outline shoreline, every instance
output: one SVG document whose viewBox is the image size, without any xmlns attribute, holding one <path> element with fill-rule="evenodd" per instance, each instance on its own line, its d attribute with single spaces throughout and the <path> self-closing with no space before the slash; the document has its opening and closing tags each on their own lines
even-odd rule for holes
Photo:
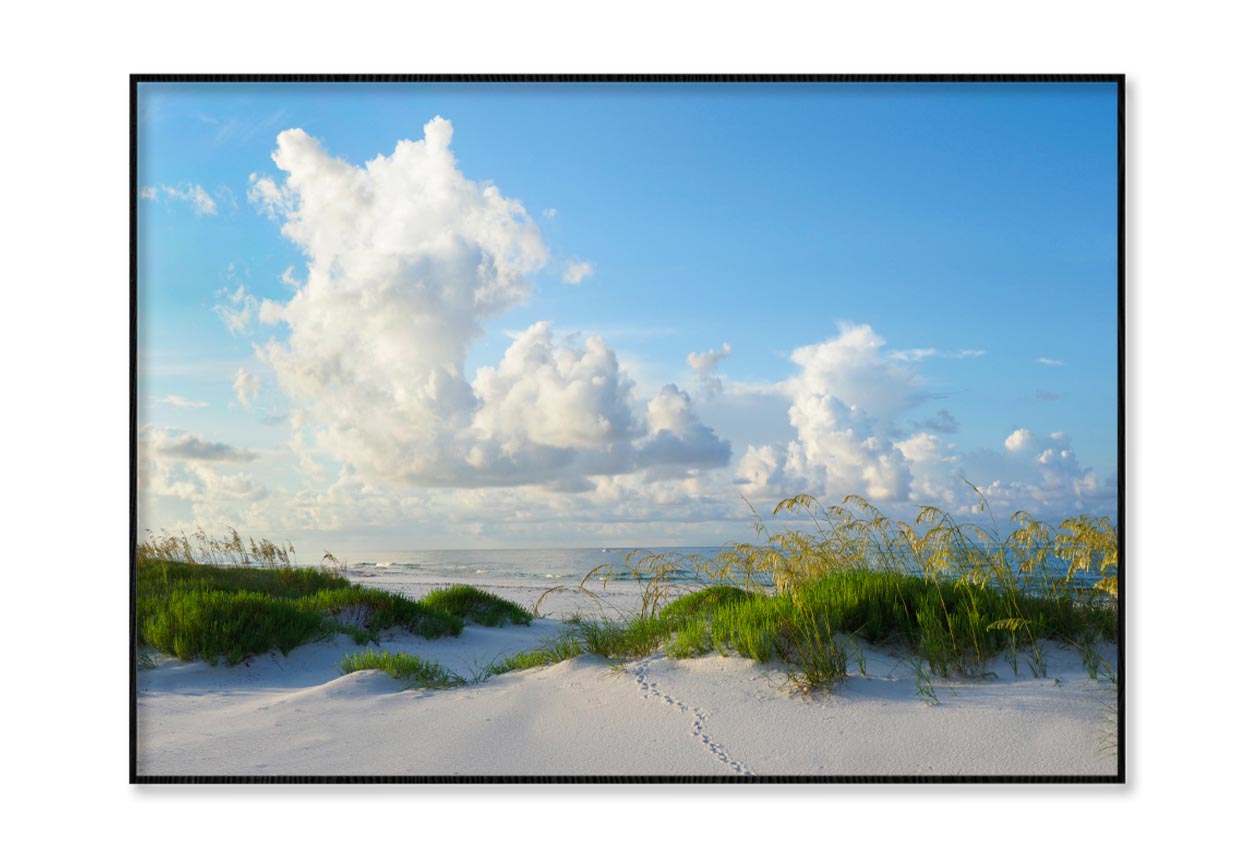
<svg viewBox="0 0 1253 853">
<path fill-rule="evenodd" d="M 469 585 L 516 603 L 531 612 L 539 602 L 539 616 L 560 621 L 574 617 L 619 619 L 639 614 L 642 584 L 629 580 L 613 580 L 604 585 L 599 581 L 589 583 L 587 588 L 595 594 L 595 598 L 578 590 L 578 578 L 561 584 L 560 579 L 511 577 L 484 575 L 471 578 L 447 575 L 407 575 L 399 573 L 377 575 L 350 568 L 342 573 L 352 583 L 385 591 L 403 594 L 417 600 L 433 590 L 456 585 Z M 698 584 L 687 585 L 675 584 L 676 596 L 700 588 Z"/>
</svg>

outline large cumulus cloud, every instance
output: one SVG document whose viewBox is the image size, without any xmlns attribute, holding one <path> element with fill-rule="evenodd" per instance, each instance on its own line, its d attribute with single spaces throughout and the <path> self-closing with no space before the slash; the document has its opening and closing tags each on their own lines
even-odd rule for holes
<svg viewBox="0 0 1253 853">
<path fill-rule="evenodd" d="M 824 495 L 860 494 L 873 501 L 893 501 L 906 499 L 911 477 L 907 457 L 892 443 L 895 419 L 921 399 L 919 378 L 911 367 L 883 355 L 883 342 L 868 325 L 846 326 L 836 338 L 794 350 L 792 360 L 800 370 L 779 387 L 790 400 L 789 420 L 797 436 L 785 446 L 749 447 L 737 470 L 739 480 L 748 493 L 765 497 L 798 490 Z"/>
<path fill-rule="evenodd" d="M 654 466 L 669 472 L 690 472 L 729 462 L 730 449 L 696 419 L 684 394 L 686 420 L 681 430 L 655 428 L 633 409 L 633 385 L 602 338 L 590 337 L 580 345 L 556 343 L 547 323 L 537 323 L 518 335 L 498 366 L 480 368 L 471 381 L 465 374 L 467 350 L 483 333 L 483 322 L 515 306 L 530 294 L 533 276 L 548 263 L 548 251 L 525 207 L 490 183 L 471 181 L 460 172 L 451 149 L 453 125 L 438 116 L 425 126 L 422 140 L 398 142 L 394 151 L 358 167 L 330 155 L 317 140 L 297 128 L 279 134 L 273 160 L 286 178 L 253 175 L 250 197 L 307 256 L 307 275 L 287 304 L 270 304 L 267 318 L 288 325 L 287 341 L 272 340 L 258 349 L 285 393 L 304 413 L 318 448 L 374 481 L 405 485 L 466 487 L 539 484 L 572 491 L 587 489 L 586 476 L 624 473 Z"/>
</svg>

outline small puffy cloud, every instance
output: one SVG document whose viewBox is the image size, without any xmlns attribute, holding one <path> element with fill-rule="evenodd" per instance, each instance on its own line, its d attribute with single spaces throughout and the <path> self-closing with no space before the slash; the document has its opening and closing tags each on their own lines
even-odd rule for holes
<svg viewBox="0 0 1253 853">
<path fill-rule="evenodd" d="M 545 208 L 542 212 L 543 217 L 547 219 L 551 219 L 557 216 L 558 212 L 556 208 Z"/>
<path fill-rule="evenodd" d="M 723 391 L 723 384 L 718 372 L 719 362 L 731 355 L 732 349 L 728 343 L 724 342 L 721 349 L 711 349 L 703 353 L 689 353 L 686 360 L 689 366 L 696 372 L 703 391 L 707 398 L 712 398 Z"/>
<path fill-rule="evenodd" d="M 1004 441 L 1005 448 L 1012 454 L 1029 454 L 1037 457 L 1037 461 L 1044 462 L 1049 459 L 1060 460 L 1072 458 L 1071 443 L 1069 436 L 1062 432 L 1055 432 L 1047 436 L 1039 435 L 1028 429 L 1019 428 L 1012 433 Z"/>
<path fill-rule="evenodd" d="M 233 389 L 238 400 L 245 408 L 250 408 L 259 393 L 260 383 L 259 377 L 240 367 L 236 372 L 233 382 Z"/>
<path fill-rule="evenodd" d="M 593 273 L 593 266 L 590 262 L 575 260 L 569 260 L 566 264 L 562 277 L 563 283 L 574 285 L 579 284 Z"/>
<path fill-rule="evenodd" d="M 1063 366 L 1065 362 L 1047 357 L 1040 357 L 1036 359 L 1037 363 L 1050 366 Z"/>
<path fill-rule="evenodd" d="M 157 188 L 152 186 L 146 186 L 140 189 L 140 197 L 143 199 L 153 201 L 157 200 Z"/>
<path fill-rule="evenodd" d="M 1018 428 L 1004 440 L 1004 447 L 1012 453 L 1029 453 L 1036 452 L 1042 445 L 1042 439 L 1029 429 Z M 1060 432 L 1057 436 L 1061 437 Z"/>
<path fill-rule="evenodd" d="M 647 405 L 647 421 L 651 433 L 667 431 L 682 437 L 691 423 L 691 401 L 689 395 L 681 391 L 673 384 L 667 384 Z"/>
</svg>

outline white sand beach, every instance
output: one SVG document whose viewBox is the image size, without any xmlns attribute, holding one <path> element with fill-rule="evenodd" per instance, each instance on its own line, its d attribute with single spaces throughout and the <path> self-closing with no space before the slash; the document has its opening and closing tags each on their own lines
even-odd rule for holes
<svg viewBox="0 0 1253 853">
<path fill-rule="evenodd" d="M 789 690 L 785 668 L 731 656 L 672 661 L 660 654 L 619 666 L 592 656 L 490 678 L 482 683 L 446 690 L 411 689 L 381 671 L 338 672 L 343 655 L 362 648 L 343 636 L 281 654 L 276 651 L 232 668 L 160 657 L 156 668 L 139 673 L 137 750 L 139 775 L 508 775 L 512 776 L 657 775 L 681 777 L 721 775 L 1114 775 L 1114 687 L 1090 680 L 1074 650 L 1050 646 L 1047 677 L 1034 678 L 1023 660 L 1018 676 L 1001 660 L 986 679 L 933 679 L 937 705 L 922 701 L 909 663 L 889 650 L 867 649 L 865 676 L 856 670 L 834 690 L 805 695 Z M 489 628 L 469 624 L 460 636 L 426 640 L 395 630 L 383 636 L 381 648 L 411 652 L 470 677 L 498 656 L 532 647 L 565 628 L 560 619 L 577 610 L 587 611 L 587 597 L 568 592 L 547 597 L 541 617 L 528 626 Z M 480 587 L 530 606 L 544 587 L 531 583 L 493 581 Z M 612 584 L 607 598 L 625 607 L 639 606 L 634 584 Z M 431 578 L 402 590 L 417 596 L 443 581 Z"/>
</svg>

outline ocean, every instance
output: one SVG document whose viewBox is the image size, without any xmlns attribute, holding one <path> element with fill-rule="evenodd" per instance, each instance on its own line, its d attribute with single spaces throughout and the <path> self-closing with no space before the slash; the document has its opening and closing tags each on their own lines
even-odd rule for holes
<svg viewBox="0 0 1253 853">
<path fill-rule="evenodd" d="M 628 579 L 631 573 L 624 563 L 632 548 L 549 548 L 545 549 L 460 549 L 392 551 L 377 559 L 352 562 L 347 564 L 353 576 L 382 580 L 420 580 L 423 576 L 462 579 L 469 583 L 476 579 L 503 578 L 550 581 L 556 583 L 576 583 L 600 566 L 605 568 L 597 577 L 607 576 L 611 579 Z M 711 557 L 721 550 L 718 546 L 639 549 L 639 553 L 670 553 Z M 675 580 L 690 580 L 693 576 L 680 572 Z"/>
<path fill-rule="evenodd" d="M 353 578 L 364 580 L 374 585 L 421 582 L 426 578 L 451 579 L 472 584 L 476 581 L 484 582 L 495 578 L 557 584 L 576 584 L 595 569 L 603 569 L 594 576 L 598 579 L 627 580 L 633 576 L 625 561 L 633 548 L 546 548 L 542 549 L 423 549 L 392 551 L 371 560 L 358 560 L 347 564 Z M 689 555 L 711 558 L 722 550 L 721 546 L 645 548 L 636 549 L 637 556 L 647 553 Z M 1081 586 L 1088 587 L 1100 578 L 1095 572 L 1076 573 L 1075 581 Z M 680 582 L 699 580 L 693 573 L 680 570 L 673 575 L 673 580 Z M 1055 561 L 1050 561 L 1049 572 L 1065 574 L 1065 567 Z"/>
</svg>

